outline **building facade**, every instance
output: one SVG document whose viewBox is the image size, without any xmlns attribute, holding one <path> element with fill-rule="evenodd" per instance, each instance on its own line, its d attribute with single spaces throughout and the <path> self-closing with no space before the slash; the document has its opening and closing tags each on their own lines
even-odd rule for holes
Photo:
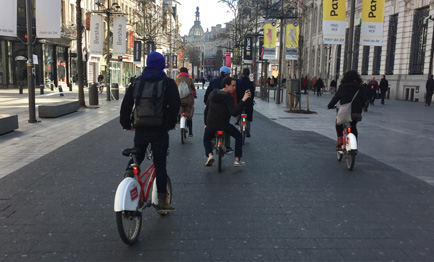
<svg viewBox="0 0 434 262">
<path fill-rule="evenodd" d="M 350 12 L 350 4 L 347 0 L 347 30 L 346 45 L 323 45 L 322 40 L 322 1 L 317 0 L 303 1 L 301 20 L 301 34 L 304 40 L 302 48 L 302 74 L 310 79 L 321 76 L 328 85 L 332 79 L 336 77 L 341 78 L 346 68 L 350 66 L 361 74 L 363 81 L 375 76 L 378 80 L 384 74 L 388 80 L 390 87 L 388 97 L 392 99 L 423 102 L 425 95 L 425 86 L 428 75 L 433 74 L 433 50 L 434 44 L 433 39 L 434 21 L 428 19 L 429 15 L 434 16 L 434 0 L 385 0 L 385 17 L 383 27 L 383 37 L 382 46 L 360 46 L 360 39 L 362 8 L 362 0 L 357 0 L 355 6 L 354 41 L 351 65 L 347 65 L 346 49 L 348 51 L 348 39 Z"/>
</svg>

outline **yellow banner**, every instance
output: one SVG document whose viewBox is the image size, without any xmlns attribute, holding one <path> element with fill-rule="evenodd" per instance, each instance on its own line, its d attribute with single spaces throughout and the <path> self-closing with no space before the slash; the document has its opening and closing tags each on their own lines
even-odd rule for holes
<svg viewBox="0 0 434 262">
<path fill-rule="evenodd" d="M 264 24 L 264 42 L 263 46 L 266 48 L 276 48 L 277 36 L 277 27 L 275 23 L 273 22 L 268 22 Z"/>
<path fill-rule="evenodd" d="M 348 0 L 324 0 L 323 3 L 323 20 L 336 21 L 345 21 L 346 17 L 346 1 Z M 369 1 L 365 0 L 364 2 L 368 2 Z"/>
<path fill-rule="evenodd" d="M 362 22 L 373 22 L 382 23 L 384 22 L 385 4 L 385 0 L 375 0 L 365 1 L 367 0 L 363 1 L 362 14 Z"/>
<path fill-rule="evenodd" d="M 292 23 L 286 25 L 286 47 L 289 48 L 298 48 L 299 44 L 299 26 Z"/>
</svg>

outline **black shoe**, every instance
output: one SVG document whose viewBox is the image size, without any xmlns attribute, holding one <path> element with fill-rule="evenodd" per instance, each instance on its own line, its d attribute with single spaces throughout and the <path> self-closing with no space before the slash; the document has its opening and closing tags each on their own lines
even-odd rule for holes
<svg viewBox="0 0 434 262">
<path fill-rule="evenodd" d="M 246 132 L 246 137 L 251 137 L 250 133 L 248 132 Z"/>
</svg>

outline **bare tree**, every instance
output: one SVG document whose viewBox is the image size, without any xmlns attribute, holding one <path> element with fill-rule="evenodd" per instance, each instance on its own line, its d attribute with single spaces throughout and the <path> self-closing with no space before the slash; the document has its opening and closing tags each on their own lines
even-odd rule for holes
<svg viewBox="0 0 434 262">
<path fill-rule="evenodd" d="M 188 59 L 192 65 L 192 71 L 193 79 L 195 78 L 194 73 L 194 67 L 195 65 L 199 66 L 200 64 L 200 52 L 199 48 L 197 48 L 189 44 L 187 44 L 186 46 L 185 44 L 184 54 Z"/>
<path fill-rule="evenodd" d="M 78 96 L 79 102 L 81 107 L 86 107 L 84 92 L 84 79 L 83 60 L 82 45 L 83 23 L 82 19 L 81 0 L 76 0 L 76 15 L 77 37 L 77 57 L 78 63 L 77 67 L 78 73 L 78 85 L 79 89 Z"/>
</svg>

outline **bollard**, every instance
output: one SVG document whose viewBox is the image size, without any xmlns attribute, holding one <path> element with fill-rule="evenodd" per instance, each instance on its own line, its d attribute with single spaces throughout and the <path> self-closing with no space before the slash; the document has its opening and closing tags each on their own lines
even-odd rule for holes
<svg viewBox="0 0 434 262">
<path fill-rule="evenodd" d="M 72 84 L 71 83 L 67 84 L 69 85 L 69 91 L 72 92 Z"/>
<path fill-rule="evenodd" d="M 309 111 L 309 101 L 308 96 L 309 98 L 308 92 L 306 93 L 307 107 L 307 111 Z"/>
<path fill-rule="evenodd" d="M 42 83 L 40 86 L 40 94 L 43 95 L 44 93 L 44 86 Z"/>
<path fill-rule="evenodd" d="M 60 96 L 64 96 L 62 87 L 61 86 L 60 84 L 58 88 L 59 90 Z"/>
<path fill-rule="evenodd" d="M 89 105 L 98 105 L 98 84 L 95 83 L 90 86 L 89 87 Z"/>
</svg>

